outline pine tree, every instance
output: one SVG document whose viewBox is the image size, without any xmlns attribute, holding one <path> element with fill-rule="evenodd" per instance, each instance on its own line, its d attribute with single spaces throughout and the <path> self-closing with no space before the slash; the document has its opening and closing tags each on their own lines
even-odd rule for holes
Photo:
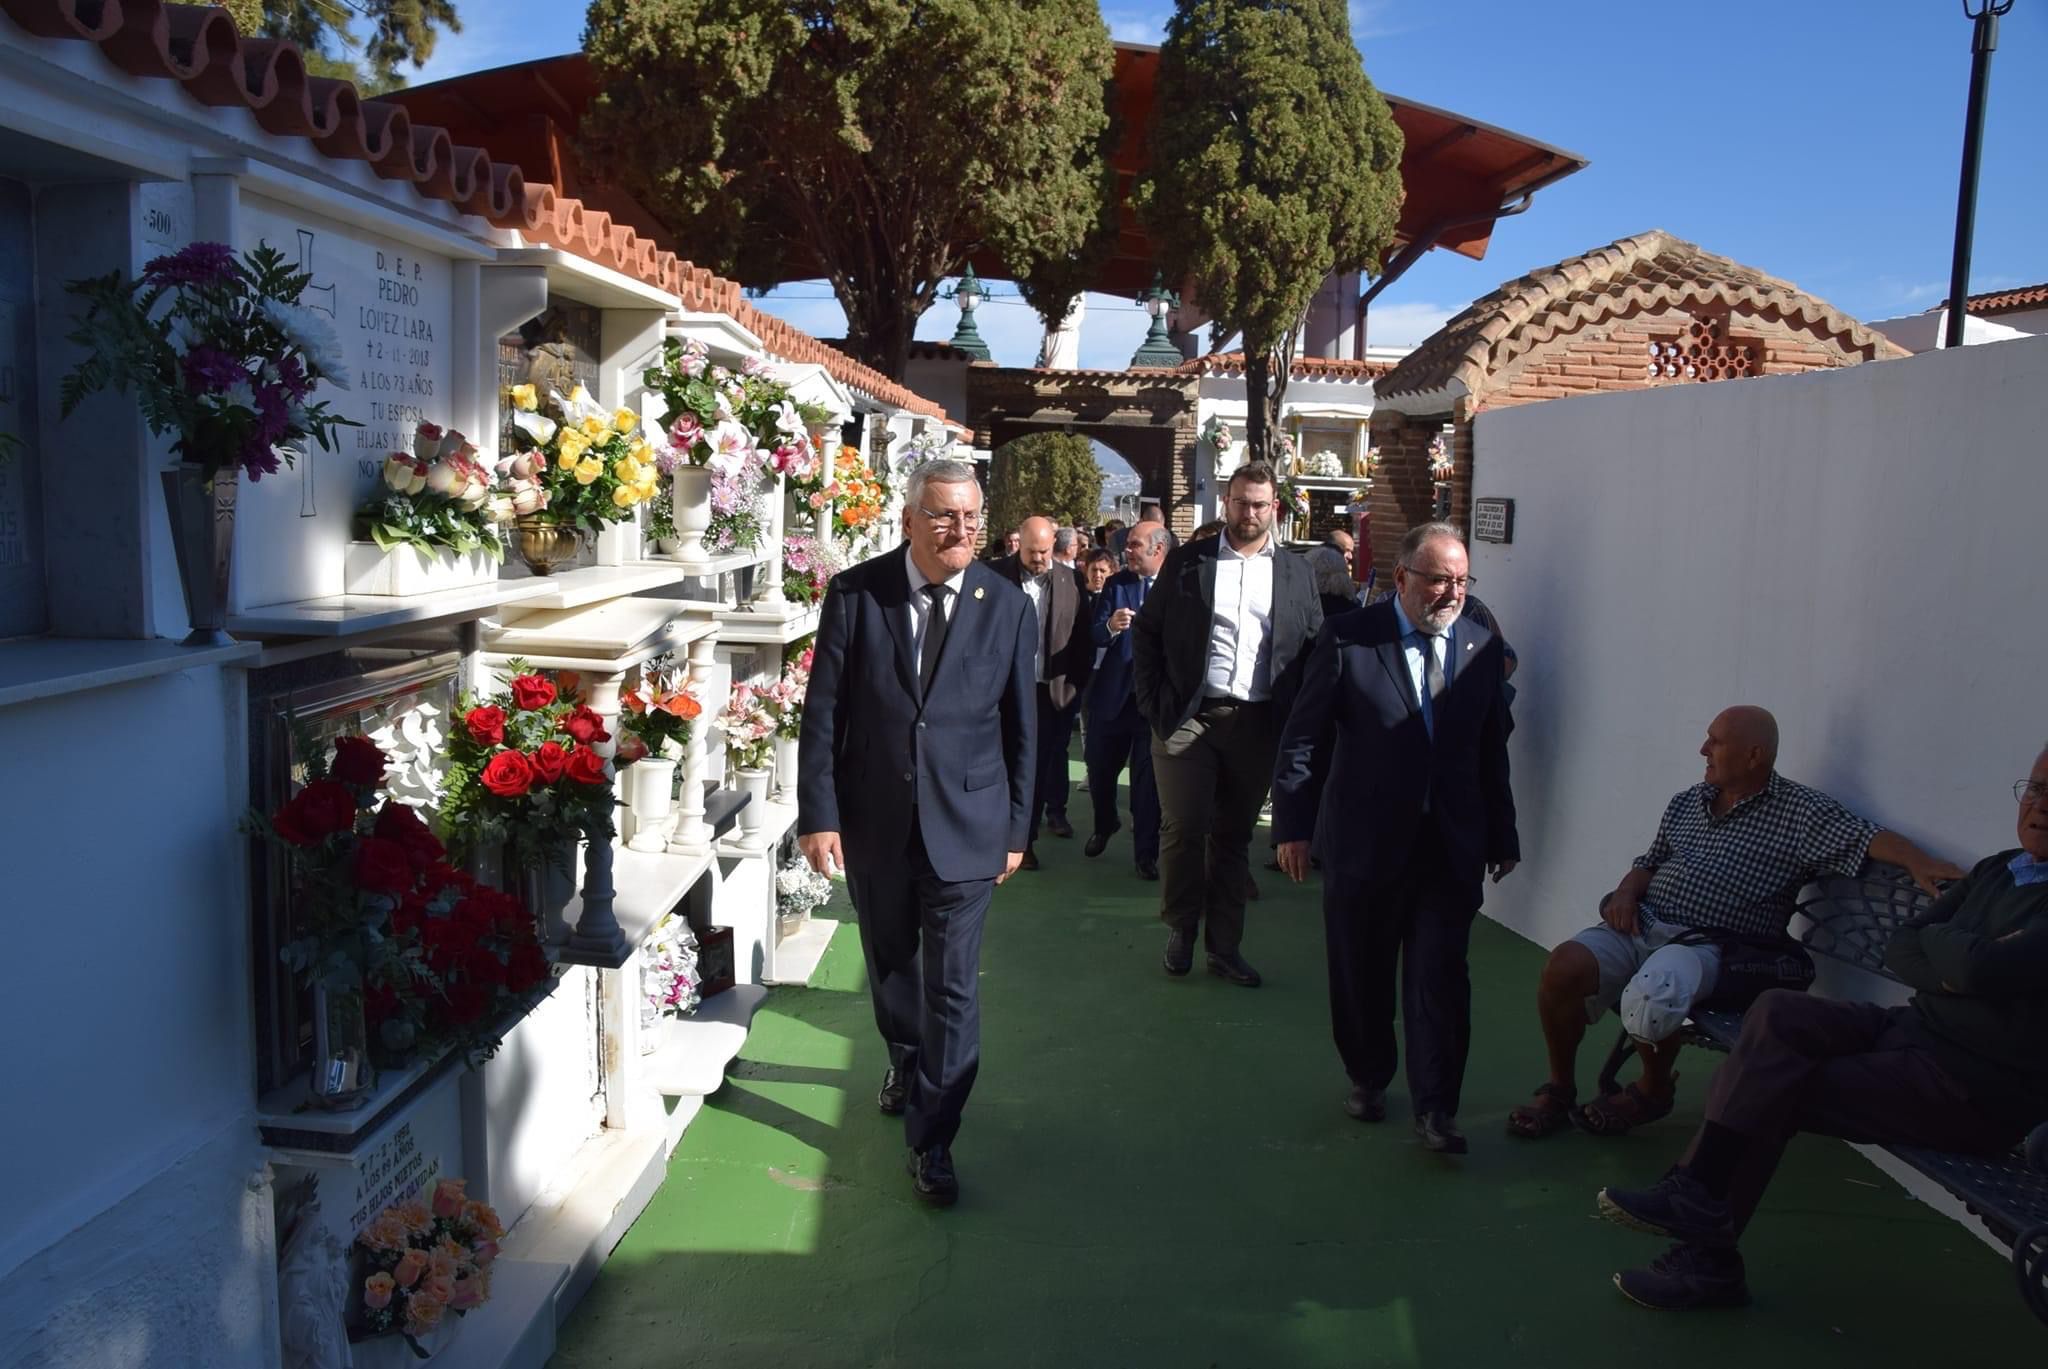
<svg viewBox="0 0 2048 1369">
<path fill-rule="evenodd" d="M 454 0 L 304 0 L 224 0 L 241 33 L 284 39 L 299 47 L 312 74 L 351 80 L 363 94 L 381 93 L 404 85 L 403 66 L 421 67 L 433 51 L 439 31 L 461 32 Z M 370 27 L 367 40 L 355 33 L 351 17 L 366 19 Z"/>
<path fill-rule="evenodd" d="M 1183 280 L 1215 321 L 1217 338 L 1243 333 L 1251 453 L 1269 460 L 1297 332 L 1314 294 L 1332 273 L 1377 269 L 1399 221 L 1402 132 L 1368 78 L 1350 37 L 1345 0 L 1178 0 L 1161 54 L 1150 162 L 1134 193 L 1134 203 L 1170 279 Z"/>
<path fill-rule="evenodd" d="M 584 40 L 602 90 L 581 125 L 585 169 L 634 194 L 672 232 L 683 255 L 753 287 L 773 286 L 796 274 L 826 277 L 846 312 L 849 350 L 890 377 L 901 379 L 917 320 L 972 253 L 993 254 L 1014 277 L 1042 279 L 1081 251 L 1104 214 L 1102 142 L 1114 53 L 1097 4 L 1087 0 L 592 0 Z"/>
<path fill-rule="evenodd" d="M 1026 435 L 1003 445 L 994 454 L 991 465 L 987 523 L 992 543 L 1031 515 L 1046 516 L 1062 526 L 1091 527 L 1098 521 L 1103 477 L 1090 440 L 1077 434 L 1045 432 Z"/>
</svg>

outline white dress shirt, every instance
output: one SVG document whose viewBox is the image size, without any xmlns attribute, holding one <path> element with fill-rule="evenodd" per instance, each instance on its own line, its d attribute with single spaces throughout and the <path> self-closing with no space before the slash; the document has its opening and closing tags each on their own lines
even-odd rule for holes
<svg viewBox="0 0 2048 1369">
<path fill-rule="evenodd" d="M 1042 684 L 1046 679 L 1046 616 L 1049 612 L 1049 572 L 1036 576 L 1026 574 L 1021 577 L 1021 585 L 1033 607 L 1037 629 L 1034 664 L 1035 680 Z"/>
<path fill-rule="evenodd" d="M 1259 551 L 1247 557 L 1231 546 L 1227 534 L 1218 537 L 1214 605 L 1204 694 L 1248 701 L 1268 700 L 1271 690 L 1271 612 L 1275 545 L 1270 534 Z"/>
<path fill-rule="evenodd" d="M 932 582 L 920 569 L 912 556 L 905 554 L 905 562 L 909 584 L 908 608 L 910 615 L 912 664 L 914 671 L 922 658 L 923 638 L 930 601 L 923 590 Z M 957 615 L 958 604 L 966 573 L 964 568 L 943 582 L 952 592 L 945 598 L 947 619 Z"/>
</svg>

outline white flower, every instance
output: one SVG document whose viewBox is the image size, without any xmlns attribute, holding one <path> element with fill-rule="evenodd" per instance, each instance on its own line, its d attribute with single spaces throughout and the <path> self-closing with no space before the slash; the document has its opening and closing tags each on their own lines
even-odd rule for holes
<svg viewBox="0 0 2048 1369">
<path fill-rule="evenodd" d="M 744 468 L 755 450 L 753 436 L 747 428 L 732 418 L 725 418 L 706 436 L 712 451 L 711 465 L 716 472 L 728 476 L 737 476 Z"/>
<path fill-rule="evenodd" d="M 778 431 L 793 438 L 805 436 L 806 428 L 794 402 L 785 398 L 776 408 L 776 426 Z"/>
<path fill-rule="evenodd" d="M 276 300 L 264 300 L 263 307 L 265 314 L 291 345 L 304 354 L 309 374 L 344 391 L 350 388 L 349 376 L 337 336 L 326 320 L 308 308 Z"/>
<path fill-rule="evenodd" d="M 584 387 L 578 384 L 566 398 L 555 392 L 553 398 L 567 419 L 572 423 L 580 424 L 585 418 L 596 417 L 605 421 L 608 427 L 611 412 L 595 402 Z"/>
<path fill-rule="evenodd" d="M 539 446 L 544 446 L 554 438 L 559 426 L 555 421 L 538 413 L 521 410 L 515 412 L 512 420 L 515 427 L 524 433 Z"/>
</svg>

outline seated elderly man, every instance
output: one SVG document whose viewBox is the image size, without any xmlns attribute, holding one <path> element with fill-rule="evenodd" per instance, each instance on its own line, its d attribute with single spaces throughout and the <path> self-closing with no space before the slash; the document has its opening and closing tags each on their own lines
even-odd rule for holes
<svg viewBox="0 0 2048 1369">
<path fill-rule="evenodd" d="M 1559 946 L 1550 956 L 1539 985 L 1538 1005 L 1551 1071 L 1530 1104 L 1512 1110 L 1508 1126 L 1515 1135 L 1539 1139 L 1578 1124 L 1597 1134 L 1615 1135 L 1668 1115 L 1673 1105 L 1678 1031 L 1695 1005 L 1713 994 L 1724 945 L 1732 941 L 1767 942 L 1784 938 L 1799 888 L 1822 874 L 1856 874 L 1867 858 L 1903 866 L 1932 894 L 1937 880 L 1961 878 L 1961 869 L 1930 857 L 1908 840 L 1852 814 L 1828 796 L 1775 773 L 1779 731 L 1773 716 L 1759 707 L 1728 708 L 1714 719 L 1699 752 L 1706 760 L 1704 780 L 1672 797 L 1651 845 L 1600 907 L 1601 922 Z M 1616 1094 L 1576 1109 L 1575 1056 L 1589 1025 L 1612 1007 L 1638 1046 L 1643 1076 Z"/>
<path fill-rule="evenodd" d="M 2048 749 L 2014 790 L 2019 797 L 2018 846 L 1986 859 L 1893 937 L 1886 951 L 1886 967 L 1917 991 L 1906 1006 L 1889 1008 L 1777 990 L 1764 993 L 1746 1015 L 1739 1042 L 1709 1087 L 1705 1120 L 1683 1161 L 1650 1189 L 1602 1189 L 1597 1201 L 1604 1215 L 1618 1223 L 1680 1242 L 1648 1267 L 1616 1274 L 1616 1286 L 1637 1303 L 1664 1310 L 1746 1303 L 1745 1269 L 1737 1244 L 1791 1136 L 1803 1131 L 1871 1144 L 1902 1145 L 1989 1156 L 2005 1152 L 2048 1117 Z"/>
</svg>

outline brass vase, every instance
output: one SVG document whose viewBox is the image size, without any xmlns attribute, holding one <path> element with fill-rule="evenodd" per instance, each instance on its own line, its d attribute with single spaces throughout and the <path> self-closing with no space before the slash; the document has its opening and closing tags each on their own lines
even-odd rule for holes
<svg viewBox="0 0 2048 1369">
<path fill-rule="evenodd" d="M 518 518 L 515 523 L 517 552 L 522 560 L 535 575 L 550 575 L 558 566 L 574 560 L 580 550 L 581 534 L 574 526 L 543 521 L 530 515 Z"/>
</svg>

